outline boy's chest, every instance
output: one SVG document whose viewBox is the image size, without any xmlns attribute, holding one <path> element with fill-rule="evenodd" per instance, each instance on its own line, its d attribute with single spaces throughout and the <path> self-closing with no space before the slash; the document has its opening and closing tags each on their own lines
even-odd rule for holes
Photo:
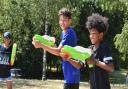
<svg viewBox="0 0 128 89">
<path fill-rule="evenodd" d="M 11 56 L 11 50 L 5 48 L 1 48 L 0 51 L 0 64 L 7 65 L 9 65 L 10 60 Z"/>
<path fill-rule="evenodd" d="M 105 54 L 104 49 L 97 49 L 93 48 L 92 51 L 93 54 L 92 55 L 93 59 L 96 59 L 100 61 L 104 61 L 103 60 Z"/>
</svg>

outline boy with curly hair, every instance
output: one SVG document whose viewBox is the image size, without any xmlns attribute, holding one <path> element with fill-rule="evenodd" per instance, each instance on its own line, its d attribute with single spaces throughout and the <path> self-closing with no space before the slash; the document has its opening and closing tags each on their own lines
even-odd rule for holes
<svg viewBox="0 0 128 89">
<path fill-rule="evenodd" d="M 90 89 L 110 89 L 109 76 L 109 72 L 112 72 L 114 69 L 112 57 L 110 49 L 108 45 L 104 40 L 104 36 L 108 29 L 108 20 L 107 18 L 102 16 L 98 14 L 93 14 L 87 18 L 86 26 L 89 32 L 90 42 L 91 40 L 92 45 L 89 47 L 91 48 L 93 52 L 92 56 L 88 61 L 87 59 L 87 64 L 88 64 L 91 65 L 89 64 L 95 65 L 91 68 L 90 69 Z"/>
</svg>

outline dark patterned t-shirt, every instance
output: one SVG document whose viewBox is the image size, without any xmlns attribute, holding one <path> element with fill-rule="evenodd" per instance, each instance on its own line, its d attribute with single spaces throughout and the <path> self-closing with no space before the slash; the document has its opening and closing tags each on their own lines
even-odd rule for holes
<svg viewBox="0 0 128 89">
<path fill-rule="evenodd" d="M 94 67 L 90 69 L 90 85 L 91 89 L 110 89 L 109 77 L 109 73 L 105 70 L 97 66 L 94 66 Z M 95 50 L 95 46 L 93 45 L 89 47 L 92 48 L 93 52 L 93 55 L 92 55 L 94 59 L 98 59 L 98 60 L 103 62 L 107 64 L 114 62 L 112 61 L 112 57 L 111 52 L 109 48 L 109 47 L 106 42 L 102 42 L 97 50 L 96 48 Z"/>
<path fill-rule="evenodd" d="M 6 78 L 10 76 L 11 75 L 10 72 L 10 62 L 12 49 L 12 46 L 11 46 L 8 48 L 6 48 L 2 45 L 0 45 L 0 78 Z"/>
</svg>

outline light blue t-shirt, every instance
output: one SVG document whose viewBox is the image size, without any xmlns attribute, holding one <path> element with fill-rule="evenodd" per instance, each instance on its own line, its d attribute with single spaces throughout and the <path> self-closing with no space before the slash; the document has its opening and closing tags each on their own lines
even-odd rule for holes
<svg viewBox="0 0 128 89">
<path fill-rule="evenodd" d="M 65 83 L 79 83 L 80 79 L 80 70 L 76 68 L 70 63 L 67 61 L 63 60 L 62 65 L 63 72 L 64 76 Z M 73 47 L 77 45 L 77 39 L 75 31 L 74 32 L 73 28 L 69 27 L 67 31 L 68 32 L 62 32 L 61 38 L 62 38 L 61 42 L 59 43 L 62 44 L 64 47 L 64 45 L 68 45 Z"/>
</svg>

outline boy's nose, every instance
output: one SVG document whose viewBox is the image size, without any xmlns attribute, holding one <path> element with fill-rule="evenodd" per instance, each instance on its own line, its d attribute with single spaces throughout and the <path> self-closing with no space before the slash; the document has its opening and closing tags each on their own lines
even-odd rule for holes
<svg viewBox="0 0 128 89">
<path fill-rule="evenodd" d="M 91 35 L 88 37 L 92 38 L 94 36 Z"/>
<path fill-rule="evenodd" d="M 64 24 L 64 21 L 62 19 L 62 24 Z"/>
</svg>

